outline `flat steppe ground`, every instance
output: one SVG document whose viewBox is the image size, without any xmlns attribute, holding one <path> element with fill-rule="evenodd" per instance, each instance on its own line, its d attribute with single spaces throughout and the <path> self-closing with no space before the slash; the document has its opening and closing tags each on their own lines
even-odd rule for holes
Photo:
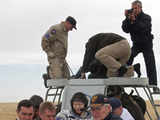
<svg viewBox="0 0 160 120">
<path fill-rule="evenodd" d="M 17 103 L 0 103 L 0 120 L 15 120 L 16 116 L 16 111 L 15 113 L 16 109 Z M 151 113 L 151 115 L 153 119 L 153 120 L 157 120 L 152 107 L 150 103 L 147 101 L 146 100 L 147 106 L 149 113 Z M 146 114 L 145 116 L 146 120 L 149 120 Z M 157 104 L 160 104 L 160 101 L 156 101 Z M 160 114 L 160 108 L 159 106 L 158 111 Z"/>
</svg>

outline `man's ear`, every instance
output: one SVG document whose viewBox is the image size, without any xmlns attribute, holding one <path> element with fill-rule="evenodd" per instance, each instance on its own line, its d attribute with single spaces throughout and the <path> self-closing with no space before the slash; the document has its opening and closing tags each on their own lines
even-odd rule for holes
<svg viewBox="0 0 160 120">
<path fill-rule="evenodd" d="M 112 111 L 112 108 L 110 104 L 106 104 L 105 107 L 107 111 Z"/>
<path fill-rule="evenodd" d="M 42 120 L 42 113 L 39 112 L 39 115 Z"/>
<path fill-rule="evenodd" d="M 121 105 L 120 108 L 121 112 L 123 109 L 123 107 Z"/>
<path fill-rule="evenodd" d="M 37 112 L 38 116 L 40 113 L 38 109 Z"/>
<path fill-rule="evenodd" d="M 19 112 L 16 108 L 16 112 L 18 115 Z"/>
</svg>

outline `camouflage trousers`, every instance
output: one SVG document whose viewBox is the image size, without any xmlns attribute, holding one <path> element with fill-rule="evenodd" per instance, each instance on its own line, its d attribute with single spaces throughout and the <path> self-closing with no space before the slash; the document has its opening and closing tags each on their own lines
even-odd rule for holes
<svg viewBox="0 0 160 120">
<path fill-rule="evenodd" d="M 103 48 L 96 52 L 96 56 L 95 54 L 96 59 L 97 59 L 103 64 L 104 64 L 107 69 L 107 73 L 106 73 L 108 77 L 118 77 L 118 70 L 121 66 L 126 64 L 130 57 L 131 53 L 131 49 L 128 42 L 126 41 L 128 40 L 124 40 L 120 41 L 116 43 L 109 45 Z M 125 73 L 124 77 L 130 77 L 134 75 L 134 70 L 133 66 L 129 66 L 127 67 L 128 69 L 126 73 Z"/>
<path fill-rule="evenodd" d="M 49 70 L 49 74 L 52 79 L 69 79 L 70 77 L 70 73 L 68 67 L 68 65 L 65 59 L 59 58 L 53 57 L 55 58 L 48 58 L 50 69 Z"/>
</svg>

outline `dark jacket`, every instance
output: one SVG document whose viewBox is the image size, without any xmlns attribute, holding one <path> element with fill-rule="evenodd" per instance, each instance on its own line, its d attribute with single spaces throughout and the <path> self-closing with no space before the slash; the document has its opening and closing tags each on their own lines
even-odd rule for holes
<svg viewBox="0 0 160 120">
<path fill-rule="evenodd" d="M 122 24 L 122 28 L 124 32 L 129 33 L 130 33 L 131 37 L 132 42 L 133 40 L 133 45 L 137 45 L 135 46 L 142 48 L 140 47 L 149 48 L 151 47 L 152 49 L 152 45 L 153 35 L 151 33 L 151 28 L 152 26 L 151 21 L 151 17 L 143 12 L 141 12 L 136 18 L 136 19 L 132 24 L 131 21 L 127 18 L 125 19 Z"/>
<path fill-rule="evenodd" d="M 108 45 L 113 44 L 122 40 L 125 39 L 125 38 L 121 36 L 114 33 L 100 33 L 98 34 L 97 34 L 91 37 L 86 44 L 86 48 L 83 62 L 82 71 L 84 73 L 89 72 L 89 64 L 95 59 L 95 55 L 97 51 L 104 47 Z"/>
<path fill-rule="evenodd" d="M 122 120 L 122 118 L 120 118 L 120 116 L 115 115 L 111 113 L 103 120 Z"/>
</svg>

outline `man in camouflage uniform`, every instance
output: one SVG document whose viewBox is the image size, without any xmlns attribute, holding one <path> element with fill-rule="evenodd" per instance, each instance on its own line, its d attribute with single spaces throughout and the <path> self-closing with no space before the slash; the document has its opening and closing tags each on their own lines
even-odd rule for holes
<svg viewBox="0 0 160 120">
<path fill-rule="evenodd" d="M 67 54 L 68 44 L 68 32 L 73 30 L 71 29 L 75 28 L 76 30 L 76 21 L 73 17 L 69 16 L 70 17 L 67 17 L 65 21 L 55 25 L 51 26 L 47 32 L 46 32 L 42 38 L 42 48 L 46 53 L 48 58 L 49 66 L 50 66 L 49 73 L 50 78 L 54 79 L 67 78 L 67 80 L 70 76 L 70 75 L 66 60 L 65 59 Z"/>
</svg>

